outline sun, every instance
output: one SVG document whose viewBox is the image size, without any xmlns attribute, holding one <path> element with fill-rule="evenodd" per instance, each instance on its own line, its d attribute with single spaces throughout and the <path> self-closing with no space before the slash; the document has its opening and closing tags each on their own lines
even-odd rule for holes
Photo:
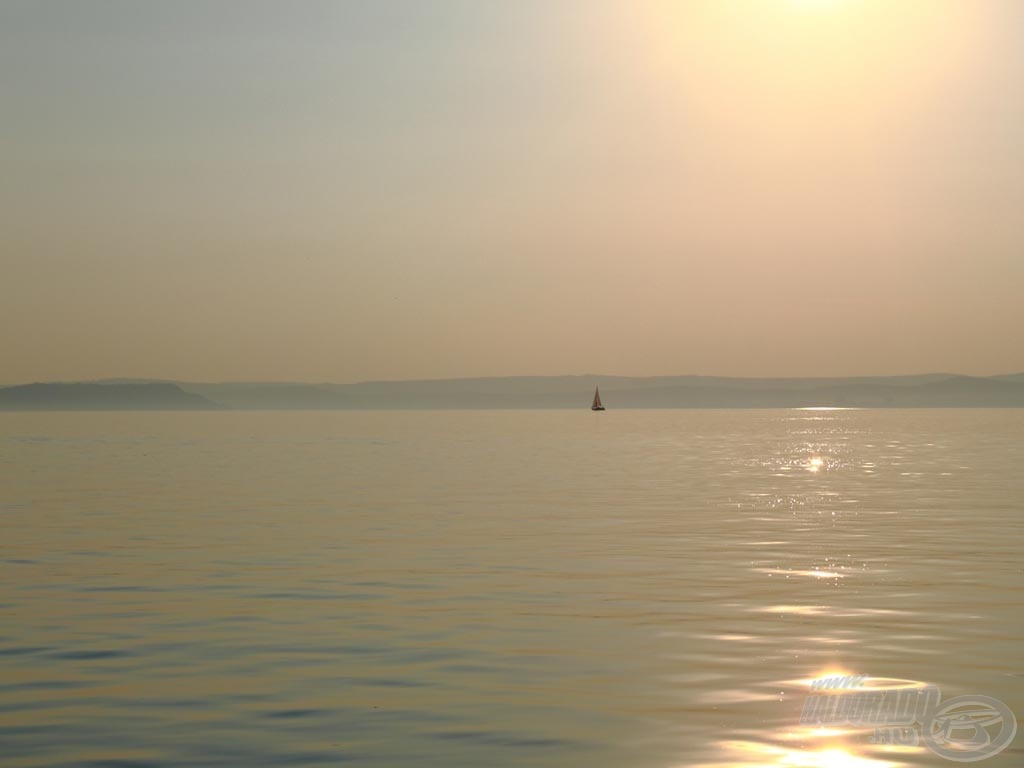
<svg viewBox="0 0 1024 768">
<path fill-rule="evenodd" d="M 837 7 L 843 4 L 845 0 L 788 0 L 793 7 L 800 9 L 813 10 L 823 10 Z"/>
</svg>

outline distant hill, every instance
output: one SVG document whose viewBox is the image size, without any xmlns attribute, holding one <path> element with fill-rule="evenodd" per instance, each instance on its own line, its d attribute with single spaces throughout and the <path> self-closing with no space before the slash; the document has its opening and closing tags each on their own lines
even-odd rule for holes
<svg viewBox="0 0 1024 768">
<path fill-rule="evenodd" d="M 991 377 L 991 378 L 999 380 L 1016 382 L 1019 383 L 1024 383 L 1024 373 L 1017 373 L 1013 374 L 1007 374 L 999 375 Z"/>
<path fill-rule="evenodd" d="M 0 410 L 212 410 L 224 407 L 196 393 L 184 391 L 178 384 L 165 383 L 102 384 L 98 383 L 34 383 L 25 385 L 0 388 Z"/>
<path fill-rule="evenodd" d="M 267 382 L 203 383 L 120 379 L 84 384 L 36 384 L 0 389 L 0 410 L 86 409 L 208 409 L 222 407 L 246 410 L 416 409 L 510 409 L 587 408 L 595 386 L 600 386 L 605 405 L 610 409 L 629 408 L 784 408 L 818 406 L 849 407 L 1024 407 L 1024 375 L 972 377 L 949 374 L 928 374 L 911 376 L 831 378 L 739 378 L 696 376 L 628 377 L 592 375 L 363 382 L 350 384 Z"/>
<path fill-rule="evenodd" d="M 383 381 L 342 384 L 225 383 L 219 384 L 181 383 L 185 389 L 234 408 L 247 409 L 434 409 L 579 408 L 588 406 L 595 386 L 600 386 L 605 405 L 611 408 L 780 408 L 814 406 L 863 407 L 1024 407 L 1024 379 L 1017 381 L 1010 377 L 971 377 L 948 374 L 929 374 L 912 376 L 886 377 L 755 379 L 694 376 L 660 377 L 620 377 L 593 375 L 538 377 L 508 377 L 407 381 Z"/>
</svg>

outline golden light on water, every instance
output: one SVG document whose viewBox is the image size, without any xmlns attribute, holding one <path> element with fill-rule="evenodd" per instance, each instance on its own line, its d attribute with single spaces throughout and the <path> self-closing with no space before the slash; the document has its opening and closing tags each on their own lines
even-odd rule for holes
<svg viewBox="0 0 1024 768">
<path fill-rule="evenodd" d="M 866 729 L 799 725 L 794 723 L 767 731 L 762 739 L 739 739 L 720 742 L 719 747 L 725 759 L 704 767 L 731 768 L 899 768 L 908 764 L 900 758 L 901 754 L 917 751 L 919 747 L 875 746 L 868 741 L 869 733 Z M 795 686 L 799 693 L 810 694 L 813 682 L 825 679 L 856 676 L 851 670 L 838 666 L 826 667 L 802 679 L 779 681 L 778 686 Z M 901 687 L 916 686 L 920 683 L 879 678 L 865 678 L 861 684 L 864 688 L 882 689 L 895 685 Z"/>
<path fill-rule="evenodd" d="M 787 766 L 803 766 L 809 768 L 882 768 L 901 765 L 885 760 L 881 760 L 854 755 L 842 749 L 836 748 L 818 752 L 802 753 L 789 756 L 777 764 Z"/>
<path fill-rule="evenodd" d="M 718 764 L 720 768 L 731 766 L 735 768 L 776 768 L 786 766 L 800 768 L 899 768 L 906 763 L 856 754 L 852 746 L 830 745 L 821 749 L 806 750 L 768 743 L 739 741 L 726 743 L 721 746 L 731 757 L 730 762 Z M 836 735 L 829 732 L 828 737 Z M 800 734 L 807 737 L 812 734 Z"/>
<path fill-rule="evenodd" d="M 814 567 L 807 569 L 769 568 L 758 568 L 752 569 L 758 573 L 763 573 L 773 575 L 781 575 L 786 577 L 795 576 L 801 576 L 819 579 L 838 579 L 845 578 L 845 574 L 832 570 Z"/>
<path fill-rule="evenodd" d="M 802 678 L 797 680 L 785 681 L 788 684 L 810 689 L 811 685 L 816 681 L 830 678 L 843 677 L 850 677 L 856 674 L 846 669 L 838 667 L 831 667 L 817 672 L 806 678 Z"/>
</svg>

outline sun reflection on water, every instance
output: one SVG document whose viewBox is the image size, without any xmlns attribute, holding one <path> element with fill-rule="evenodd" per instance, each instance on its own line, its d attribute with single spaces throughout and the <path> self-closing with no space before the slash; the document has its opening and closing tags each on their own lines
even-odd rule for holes
<svg viewBox="0 0 1024 768">
<path fill-rule="evenodd" d="M 899 768 L 906 763 L 854 754 L 849 747 L 830 745 L 822 749 L 812 750 L 791 749 L 784 746 L 743 741 L 724 743 L 723 748 L 734 756 L 735 762 L 720 764 L 746 768 L 769 768 L 787 766 L 802 768 Z"/>
<path fill-rule="evenodd" d="M 747 731 L 737 732 L 735 738 L 718 742 L 717 749 L 722 758 L 718 761 L 700 764 L 695 768 L 780 768 L 788 766 L 795 768 L 900 768 L 909 765 L 903 756 L 922 751 L 920 746 L 893 746 L 872 744 L 869 740 L 871 733 L 870 728 L 830 727 L 818 725 L 801 725 L 794 722 L 769 729 L 764 734 Z M 789 687 L 794 686 L 803 694 L 811 694 L 814 682 L 831 678 L 854 677 L 851 671 L 834 665 L 801 679 L 779 681 L 773 685 Z M 894 688 L 920 687 L 925 684 L 917 681 L 867 677 L 861 680 L 857 687 L 876 690 Z"/>
</svg>

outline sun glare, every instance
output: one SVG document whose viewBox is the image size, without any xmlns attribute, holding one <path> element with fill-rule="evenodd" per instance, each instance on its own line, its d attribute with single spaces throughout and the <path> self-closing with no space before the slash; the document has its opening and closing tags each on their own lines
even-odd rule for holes
<svg viewBox="0 0 1024 768">
<path fill-rule="evenodd" d="M 844 0 L 789 0 L 790 4 L 795 7 L 801 9 L 824 9 L 836 7 L 844 2 Z"/>
</svg>

